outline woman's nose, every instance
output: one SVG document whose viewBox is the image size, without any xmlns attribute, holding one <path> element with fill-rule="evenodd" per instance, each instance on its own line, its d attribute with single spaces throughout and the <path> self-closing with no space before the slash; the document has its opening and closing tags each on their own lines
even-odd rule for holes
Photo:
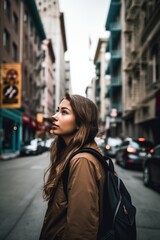
<svg viewBox="0 0 160 240">
<path fill-rule="evenodd" d="M 52 117 L 52 120 L 56 121 L 58 116 L 58 113 L 54 113 L 56 114 L 52 115 L 51 119 Z"/>
</svg>

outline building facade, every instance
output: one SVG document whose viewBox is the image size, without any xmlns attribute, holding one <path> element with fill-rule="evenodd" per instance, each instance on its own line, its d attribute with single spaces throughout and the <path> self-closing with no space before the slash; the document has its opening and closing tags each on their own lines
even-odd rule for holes
<svg viewBox="0 0 160 240">
<path fill-rule="evenodd" d="M 27 1 L 21 2 L 21 12 L 20 41 L 21 45 L 20 46 L 20 62 L 22 62 L 22 105 L 23 115 L 22 117 L 23 123 L 22 142 L 24 142 L 34 138 L 39 127 L 36 122 L 37 114 L 43 113 L 43 108 L 41 104 L 42 103 L 43 89 L 44 84 L 41 73 L 41 67 L 45 56 L 42 47 L 42 42 L 46 37 L 43 27 L 36 5 L 35 1 Z"/>
<path fill-rule="evenodd" d="M 22 1 L 18 0 L 14 1 L 6 0 L 2 0 L 0 3 L 1 16 L 0 17 L 0 63 L 11 64 L 12 77 L 10 74 L 10 79 L 15 77 L 13 70 L 14 64 L 20 64 L 21 68 L 20 72 L 21 78 L 21 88 L 20 90 L 21 106 L 17 108 L 11 106 L 3 108 L 1 105 L 0 114 L 0 132 L 1 136 L 0 141 L 0 151 L 1 158 L 5 158 L 5 154 L 10 154 L 10 156 L 14 156 L 19 155 L 21 148 L 22 141 L 28 140 L 34 138 L 37 130 L 37 124 L 36 119 L 37 113 L 42 111 L 41 101 L 42 93 L 42 80 L 40 74 L 41 64 L 43 57 L 43 52 L 41 48 L 41 43 L 46 37 L 36 6 L 35 1 L 30 0 L 26 1 Z M 1 89 L 2 87 L 2 77 L 1 79 Z M 1 103 L 2 105 L 2 98 Z"/>
<path fill-rule="evenodd" d="M 160 122 L 160 43 L 160 25 L 159 21 L 160 7 L 160 2 L 155 0 L 129 0 L 125 1 L 115 0 L 111 0 L 106 23 L 106 30 L 110 30 L 110 39 L 107 48 L 111 55 L 110 63 L 105 73 L 111 75 L 111 81 L 110 88 L 106 95 L 111 101 L 111 105 L 116 102 L 120 104 L 116 109 L 118 110 L 118 116 L 122 116 L 122 137 L 132 137 L 134 138 L 143 137 L 151 141 L 155 144 L 159 144 L 160 140 L 160 132 L 158 131 Z M 117 125 L 115 130 L 119 132 L 118 125 Z M 120 113 L 118 109 L 122 110 Z M 114 122 L 117 118 L 115 116 Z"/>
<path fill-rule="evenodd" d="M 160 124 L 160 53 L 160 25 L 159 21 L 160 7 L 160 1 L 150 1 L 142 0 L 144 1 L 133 0 L 131 1 L 126 1 L 124 8 L 124 19 L 125 49 L 125 74 L 126 76 L 125 93 L 124 118 L 126 134 L 135 137 L 142 136 L 153 141 L 157 145 L 160 141 L 160 132 L 158 131 Z"/>
<path fill-rule="evenodd" d="M 65 30 L 64 13 L 60 12 L 59 5 L 59 0 L 49 1 L 36 0 L 39 11 L 47 37 L 51 39 L 52 41 L 56 60 L 55 65 L 55 101 L 56 99 L 55 106 L 57 107 L 61 98 L 64 96 L 65 90 L 65 64 L 64 55 L 67 50 L 67 46 Z"/>
<path fill-rule="evenodd" d="M 95 102 L 98 108 L 99 114 L 100 131 L 103 135 L 105 131 L 105 124 L 107 112 L 109 106 L 109 102 L 108 99 L 105 98 L 106 82 L 105 73 L 106 63 L 106 59 L 105 55 L 106 51 L 106 45 L 107 39 L 105 38 L 99 38 L 95 54 L 94 61 L 95 67 L 96 73 L 95 71 L 96 76 L 94 80 L 95 88 L 95 94 L 94 92 L 95 98 Z"/>
<path fill-rule="evenodd" d="M 110 52 L 111 57 L 106 69 L 106 75 L 110 75 L 110 84 L 109 89 L 107 86 L 106 93 L 106 98 L 110 98 L 110 112 L 107 120 L 109 125 L 108 132 L 108 136 L 114 137 L 123 135 L 122 134 L 122 74 L 123 70 L 122 53 L 122 26 L 121 21 L 122 23 L 121 16 L 122 16 L 121 9 L 121 0 L 111 0 L 106 21 L 105 28 L 108 31 L 110 31 L 110 36 L 106 46 L 106 52 Z"/>
<path fill-rule="evenodd" d="M 65 92 L 67 92 L 71 94 L 72 93 L 71 82 L 70 66 L 70 61 L 65 61 Z"/>
<path fill-rule="evenodd" d="M 41 105 L 43 109 L 42 113 L 39 114 L 42 115 L 40 127 L 39 131 L 37 134 L 37 136 L 44 138 L 48 138 L 50 134 L 49 135 L 51 128 L 51 116 L 53 115 L 55 107 L 55 80 L 54 71 L 55 57 L 54 53 L 51 39 L 44 39 L 42 45 L 42 49 L 44 54 L 44 58 L 42 64 L 41 70 L 42 86 L 43 93 L 42 94 Z M 41 131 L 42 126 L 46 130 L 48 131 Z M 42 125 L 42 121 L 44 124 Z"/>
</svg>

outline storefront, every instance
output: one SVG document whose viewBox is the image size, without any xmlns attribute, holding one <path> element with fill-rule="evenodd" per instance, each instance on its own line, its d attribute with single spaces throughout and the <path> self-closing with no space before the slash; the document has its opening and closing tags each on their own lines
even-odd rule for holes
<svg viewBox="0 0 160 240">
<path fill-rule="evenodd" d="M 5 109 L 0 109 L 0 127 L 1 131 L 0 146 L 0 158 L 5 158 L 4 156 L 8 154 L 16 156 L 18 156 L 20 152 L 21 147 L 22 127 L 22 115 L 21 111 L 14 109 L 7 109 L 3 108 Z"/>
<path fill-rule="evenodd" d="M 34 139 L 36 134 L 37 126 L 36 120 L 35 120 L 29 116 L 25 113 L 23 113 L 22 119 L 23 123 L 22 138 L 22 142 L 25 142 L 29 140 Z"/>
</svg>

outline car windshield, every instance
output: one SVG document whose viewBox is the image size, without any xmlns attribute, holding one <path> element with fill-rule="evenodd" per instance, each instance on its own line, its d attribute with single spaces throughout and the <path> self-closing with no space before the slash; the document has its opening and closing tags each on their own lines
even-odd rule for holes
<svg viewBox="0 0 160 240">
<path fill-rule="evenodd" d="M 96 137 L 95 136 L 95 140 L 98 145 L 101 144 L 105 143 L 104 142 L 104 140 L 102 138 Z"/>
<path fill-rule="evenodd" d="M 35 139 L 33 140 L 31 140 L 31 145 L 37 145 L 37 140 Z"/>
<path fill-rule="evenodd" d="M 22 144 L 25 145 L 30 145 L 31 143 L 31 141 L 26 141 Z"/>
<path fill-rule="evenodd" d="M 24 145 L 36 145 L 37 143 L 37 139 L 32 139 L 34 140 L 29 140 L 24 143 Z"/>
<path fill-rule="evenodd" d="M 108 138 L 108 139 L 107 143 L 111 146 L 117 146 L 121 144 L 122 140 L 118 138 Z"/>
</svg>

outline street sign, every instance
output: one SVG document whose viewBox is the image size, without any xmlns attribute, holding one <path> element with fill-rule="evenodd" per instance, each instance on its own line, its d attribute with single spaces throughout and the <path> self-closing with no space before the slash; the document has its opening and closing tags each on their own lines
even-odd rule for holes
<svg viewBox="0 0 160 240">
<path fill-rule="evenodd" d="M 20 108 L 21 106 L 21 64 L 19 63 L 4 63 L 2 64 L 1 65 L 1 81 L 0 98 L 1 108 Z"/>
</svg>

